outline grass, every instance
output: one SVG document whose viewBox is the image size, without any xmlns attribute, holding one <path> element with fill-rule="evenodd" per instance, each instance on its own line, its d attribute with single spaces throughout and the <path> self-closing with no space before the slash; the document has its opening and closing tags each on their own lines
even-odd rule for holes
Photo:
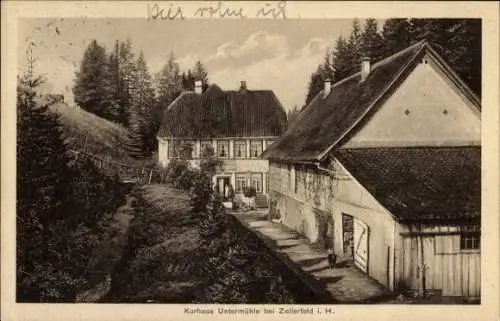
<svg viewBox="0 0 500 321">
<path fill-rule="evenodd" d="M 133 212 L 134 217 L 131 222 L 126 253 L 112 274 L 113 284 L 110 293 L 102 302 L 147 302 L 151 300 L 164 303 L 181 302 L 190 302 L 198 285 L 197 277 L 189 271 L 200 245 L 199 227 L 191 217 L 188 194 L 160 185 L 148 185 L 139 189 Z"/>
<path fill-rule="evenodd" d="M 189 197 L 185 192 L 175 190 L 164 185 L 150 185 L 139 188 L 136 200 L 132 205 L 134 217 L 131 222 L 125 254 L 112 273 L 112 284 L 110 292 L 101 302 L 106 303 L 181 303 L 210 302 L 213 292 L 206 292 L 204 281 L 210 276 L 211 271 L 206 269 L 206 255 L 199 250 L 202 244 L 202 236 L 199 217 L 193 217 L 190 210 Z M 256 237 L 230 219 L 228 224 L 241 244 L 248 245 L 254 253 L 248 255 L 250 266 L 236 274 L 253 283 L 248 293 L 236 293 L 237 297 L 241 295 L 249 295 L 249 303 L 304 302 L 316 302 L 298 278 L 273 256 L 265 250 Z M 220 290 L 227 295 L 241 290 L 227 287 Z M 226 253 L 221 253 L 225 258 Z"/>
<path fill-rule="evenodd" d="M 116 162 L 138 167 L 155 167 L 156 162 L 154 156 L 147 160 L 137 160 L 130 157 L 127 152 L 126 147 L 128 140 L 127 129 L 120 125 L 112 122 L 76 107 L 71 107 L 65 103 L 57 103 L 49 106 L 49 109 L 53 112 L 59 114 L 64 130 L 64 136 L 69 148 L 79 151 L 84 151 L 95 156 Z"/>
</svg>

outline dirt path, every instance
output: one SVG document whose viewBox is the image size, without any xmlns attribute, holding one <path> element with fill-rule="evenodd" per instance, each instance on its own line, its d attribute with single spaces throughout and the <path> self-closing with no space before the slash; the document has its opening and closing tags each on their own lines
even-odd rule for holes
<svg viewBox="0 0 500 321">
<path fill-rule="evenodd" d="M 131 193 L 129 194 L 124 205 L 118 208 L 114 216 L 113 226 L 118 228 L 116 235 L 106 243 L 102 245 L 95 251 L 95 255 L 92 259 L 90 264 L 96 272 L 91 272 L 90 283 L 95 283 L 93 279 L 103 280 L 93 287 L 77 295 L 76 303 L 91 303 L 99 301 L 102 297 L 106 295 L 110 288 L 111 284 L 111 278 L 110 273 L 114 266 L 120 259 L 125 245 L 127 241 L 127 237 L 131 219 L 133 218 L 132 211 L 132 202 L 134 198 Z"/>
</svg>

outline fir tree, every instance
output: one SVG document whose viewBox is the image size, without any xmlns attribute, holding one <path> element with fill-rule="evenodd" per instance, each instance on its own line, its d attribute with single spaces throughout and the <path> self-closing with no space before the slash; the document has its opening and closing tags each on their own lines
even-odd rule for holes
<svg viewBox="0 0 500 321">
<path fill-rule="evenodd" d="M 361 40 L 361 45 L 360 50 L 361 56 L 371 58 L 369 59 L 373 62 L 379 61 L 383 56 L 383 52 L 384 46 L 382 37 L 379 32 L 376 20 L 371 18 L 366 21 L 362 35 Z"/>
<path fill-rule="evenodd" d="M 127 126 L 129 121 L 131 105 L 131 91 L 133 84 L 135 73 L 136 66 L 135 61 L 135 56 L 132 51 L 132 44 L 130 39 L 127 39 L 126 41 L 119 44 L 118 56 L 118 60 L 120 84 L 120 89 L 118 93 L 120 104 L 120 117 L 124 125 Z"/>
<path fill-rule="evenodd" d="M 202 87 L 203 91 L 207 89 L 208 87 L 208 73 L 205 67 L 200 60 L 197 60 L 194 67 L 193 68 L 192 76 L 193 76 L 194 81 L 202 81 Z"/>
<path fill-rule="evenodd" d="M 104 48 L 98 44 L 94 39 L 89 45 L 86 50 L 83 57 L 79 72 L 77 72 L 75 84 L 73 88 L 73 92 L 75 97 L 75 102 L 82 108 L 98 116 L 108 119 L 113 119 L 113 113 L 109 109 L 112 105 L 112 91 L 108 69 L 109 65 L 108 58 Z"/>
<path fill-rule="evenodd" d="M 411 25 L 409 19 L 393 18 L 385 21 L 382 30 L 382 35 L 384 46 L 383 53 L 383 57 L 389 56 L 409 46 L 411 42 Z"/>
<path fill-rule="evenodd" d="M 50 113 L 47 105 L 40 106 L 35 103 L 36 89 L 44 80 L 34 74 L 34 60 L 30 51 L 28 58 L 28 71 L 18 80 L 17 93 L 17 212 L 16 216 L 17 230 L 17 245 L 16 249 L 17 265 L 17 296 L 19 301 L 48 301 L 71 298 L 71 294 L 75 280 L 67 273 L 61 271 L 61 243 L 57 241 L 60 235 L 64 235 L 68 227 L 64 219 L 69 208 L 68 190 L 71 190 L 71 171 L 68 165 L 69 159 L 66 153 L 66 148 L 62 135 L 62 130 L 58 117 Z"/>
<path fill-rule="evenodd" d="M 341 81 L 343 79 L 349 76 L 353 73 L 352 62 L 353 60 L 351 51 L 349 46 L 346 40 L 342 36 L 337 39 L 334 50 L 333 55 L 333 66 L 335 78 L 335 82 Z"/>
<path fill-rule="evenodd" d="M 173 53 L 171 53 L 167 61 L 160 72 L 155 75 L 155 84 L 158 101 L 160 106 L 166 107 L 179 95 L 182 90 L 182 81 L 180 73 L 180 67 L 176 61 Z"/>
<path fill-rule="evenodd" d="M 295 119 L 296 119 L 300 112 L 300 110 L 297 105 L 293 105 L 295 106 L 290 110 L 288 110 L 287 115 L 287 120 L 288 126 L 292 125 Z"/>
<path fill-rule="evenodd" d="M 108 69 L 109 79 L 111 94 L 110 104 L 108 113 L 109 115 L 109 120 L 122 124 L 125 124 L 123 117 L 123 110 L 121 106 L 120 94 L 122 89 L 122 81 L 120 73 L 119 50 L 119 42 L 115 41 L 114 51 L 110 53 L 108 61 L 109 62 Z"/>
<path fill-rule="evenodd" d="M 195 79 L 191 70 L 189 69 L 187 73 L 183 73 L 182 75 L 182 79 L 183 89 L 187 91 L 193 91 L 195 86 Z"/>
<path fill-rule="evenodd" d="M 317 71 L 311 75 L 311 79 L 309 83 L 307 97 L 306 95 L 305 105 L 307 106 L 316 96 L 324 87 L 324 80 L 325 80 L 323 75 L 322 70 L 319 66 Z"/>
<path fill-rule="evenodd" d="M 350 36 L 347 44 L 350 62 L 346 67 L 347 71 L 347 76 L 359 71 L 360 67 L 361 58 L 362 32 L 360 24 L 358 20 L 354 19 L 352 24 L 352 28 Z"/>
<path fill-rule="evenodd" d="M 135 158 L 145 158 L 150 157 L 154 148 L 155 134 L 153 131 L 152 118 L 153 109 L 155 105 L 155 98 L 151 75 L 150 76 L 142 51 L 136 62 L 135 72 L 132 78 L 132 83 L 130 87 L 130 101 L 131 109 L 129 113 L 129 142 L 128 149 L 131 156 Z"/>
<path fill-rule="evenodd" d="M 482 66 L 481 19 L 467 19 L 458 21 L 447 30 L 452 36 L 447 40 L 446 49 L 446 56 L 448 61 L 463 80 L 470 85 L 473 90 L 480 94 L 481 92 L 481 76 Z"/>
</svg>

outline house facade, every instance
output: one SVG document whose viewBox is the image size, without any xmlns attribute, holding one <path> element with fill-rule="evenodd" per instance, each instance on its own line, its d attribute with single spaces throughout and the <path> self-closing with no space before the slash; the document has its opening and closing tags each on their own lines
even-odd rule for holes
<svg viewBox="0 0 500 321">
<path fill-rule="evenodd" d="M 299 231 L 311 241 L 333 249 L 335 253 L 350 261 L 361 270 L 391 290 L 431 291 L 446 296 L 480 297 L 481 144 L 480 121 L 480 100 L 459 78 L 427 42 L 423 41 L 372 65 L 366 60 L 362 62 L 361 71 L 335 84 L 325 83 L 325 87 L 302 112 L 282 137 L 262 155 L 270 160 L 269 181 L 271 213 L 286 225 Z"/>
<path fill-rule="evenodd" d="M 162 122 L 157 138 L 159 146 L 158 151 L 159 166 L 166 167 L 176 155 L 176 148 L 183 144 L 189 144 L 191 148 L 191 164 L 196 167 L 199 163 L 203 151 L 207 148 L 212 148 L 216 157 L 222 161 L 222 166 L 213 179 L 215 189 L 224 196 L 227 192 L 230 185 L 238 196 L 245 188 L 251 186 L 256 189 L 257 194 L 267 195 L 268 191 L 268 161 L 259 156 L 284 132 L 286 124 L 286 113 L 273 92 L 268 90 L 248 90 L 245 82 L 241 82 L 240 89 L 235 91 L 224 91 L 216 85 L 211 85 L 202 93 L 202 82 L 196 82 L 195 91 L 182 93 L 163 113 Z"/>
</svg>

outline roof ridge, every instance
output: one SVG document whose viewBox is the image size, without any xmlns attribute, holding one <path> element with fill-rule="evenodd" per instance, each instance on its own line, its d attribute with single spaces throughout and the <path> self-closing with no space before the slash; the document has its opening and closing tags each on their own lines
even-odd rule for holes
<svg viewBox="0 0 500 321">
<path fill-rule="evenodd" d="M 372 71 L 382 65 L 386 64 L 396 58 L 412 50 L 416 47 L 425 45 L 429 45 L 428 44 L 427 40 L 422 40 L 418 42 L 395 53 L 387 57 L 380 60 L 373 64 Z M 331 89 L 332 89 L 345 82 L 361 74 L 361 70 L 357 72 L 348 76 L 333 84 L 332 83 Z"/>
</svg>

